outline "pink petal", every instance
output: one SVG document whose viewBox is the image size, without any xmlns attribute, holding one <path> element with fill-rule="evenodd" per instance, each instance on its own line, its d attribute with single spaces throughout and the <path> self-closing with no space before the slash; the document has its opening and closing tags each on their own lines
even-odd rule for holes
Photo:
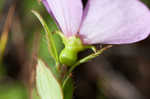
<svg viewBox="0 0 150 99">
<path fill-rule="evenodd" d="M 52 14 L 56 20 L 65 36 L 71 36 L 77 34 L 80 24 L 82 16 L 82 4 L 81 0 L 43 0 L 43 3 L 47 9 L 50 14 Z"/>
<path fill-rule="evenodd" d="M 83 42 L 86 44 L 94 44 L 98 43 L 107 44 L 124 44 L 136 42 L 144 39 L 149 35 L 150 31 L 150 12 L 146 6 L 139 1 L 137 0 L 89 0 L 84 13 L 84 19 L 80 29 L 80 34 L 83 39 Z"/>
<path fill-rule="evenodd" d="M 42 0 L 42 2 L 46 8 L 49 13 L 52 14 L 51 10 L 48 4 L 47 0 Z"/>
</svg>

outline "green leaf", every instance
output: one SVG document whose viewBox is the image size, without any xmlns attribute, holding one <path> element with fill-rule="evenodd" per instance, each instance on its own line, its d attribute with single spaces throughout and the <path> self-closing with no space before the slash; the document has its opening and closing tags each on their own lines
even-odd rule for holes
<svg viewBox="0 0 150 99">
<path fill-rule="evenodd" d="M 58 82 L 52 73 L 50 69 L 49 70 L 41 59 L 38 59 L 38 62 L 36 72 L 36 84 L 38 92 L 41 98 L 42 99 L 63 99 L 63 95 L 62 90 L 59 83 Z"/>
<path fill-rule="evenodd" d="M 60 36 L 56 33 L 54 33 L 53 36 L 55 43 L 58 55 L 59 55 L 62 50 L 64 47 L 64 45 Z"/>
<path fill-rule="evenodd" d="M 39 50 L 38 55 L 51 69 L 52 72 L 56 75 L 57 75 L 57 70 L 55 65 L 55 61 L 51 55 L 50 54 L 48 50 L 48 46 L 45 35 L 44 33 L 40 33 L 42 34 L 40 38 L 39 46 Z"/>
<path fill-rule="evenodd" d="M 48 48 L 51 55 L 55 60 L 57 65 L 59 62 L 58 56 L 55 43 L 51 32 L 49 29 L 47 24 L 46 23 L 43 19 L 38 12 L 34 11 L 31 12 L 38 18 L 44 29 L 46 33 L 46 37 L 48 45 Z"/>
<path fill-rule="evenodd" d="M 55 76 L 59 78 L 59 72 L 56 67 L 55 65 L 56 65 L 55 61 L 51 55 L 50 54 L 48 50 L 48 45 L 46 40 L 45 33 L 42 32 L 41 35 L 39 45 L 39 49 L 38 56 L 50 67 L 52 72 L 53 72 Z M 56 46 L 57 52 L 59 54 L 64 46 L 63 45 L 62 41 L 61 40 L 61 39 L 58 34 L 54 33 L 53 36 Z"/>
</svg>

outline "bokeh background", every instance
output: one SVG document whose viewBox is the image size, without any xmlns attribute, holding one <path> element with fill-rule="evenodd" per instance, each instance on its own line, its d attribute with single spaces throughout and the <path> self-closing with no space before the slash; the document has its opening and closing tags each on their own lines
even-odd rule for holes
<svg viewBox="0 0 150 99">
<path fill-rule="evenodd" d="M 93 60 L 78 67 L 73 73 L 74 87 L 75 85 L 73 99 L 150 99 L 150 37 L 138 43 L 127 45 L 115 45 L 111 48 L 106 51 L 101 55 Z M 0 62 L 0 99 L 29 99 L 30 95 L 30 91 L 34 84 L 33 80 L 35 75 L 31 72 L 34 72 L 34 55 L 36 51 L 35 46 L 38 45 L 39 41 L 40 32 L 42 31 L 42 27 L 35 16 L 31 12 L 31 10 L 36 10 L 42 15 L 53 32 L 56 30 L 56 26 L 43 6 L 40 2 L 40 0 L 0 0 L 0 36 L 1 38 L 3 33 L 8 34 L 7 46 L 6 47 L 4 53 L 0 53 L 1 56 L 3 56 Z M 89 50 L 79 53 L 79 57 L 85 56 L 92 52 Z M 150 0 L 142 0 L 146 5 L 150 7 Z M 33 99 L 40 99 L 35 91 L 33 94 Z M 100 48 L 104 45 L 95 45 Z M 85 6 L 87 0 L 83 0 Z"/>
</svg>

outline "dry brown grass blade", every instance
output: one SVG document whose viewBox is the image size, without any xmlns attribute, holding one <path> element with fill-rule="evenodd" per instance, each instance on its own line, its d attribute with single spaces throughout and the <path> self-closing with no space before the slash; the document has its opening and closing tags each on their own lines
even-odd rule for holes
<svg viewBox="0 0 150 99">
<path fill-rule="evenodd" d="M 29 70 L 30 72 L 29 77 L 30 75 L 29 80 L 29 99 L 34 99 L 32 98 L 33 96 L 33 91 L 35 90 L 33 90 L 35 86 L 34 87 L 35 82 L 35 78 L 36 74 L 34 73 L 36 73 L 35 69 L 36 71 L 36 66 L 37 62 L 36 64 L 38 49 L 39 51 L 39 42 L 40 36 L 38 32 L 37 32 L 35 36 L 34 37 L 33 46 L 32 50 L 31 61 L 28 63 L 30 63 L 29 66 Z"/>
<path fill-rule="evenodd" d="M 0 59 L 1 62 L 3 54 L 5 50 L 5 49 L 8 39 L 8 35 L 12 22 L 13 17 L 14 15 L 15 9 L 15 5 L 12 5 L 9 9 L 5 24 L 4 25 L 4 26 L 0 40 L 0 54 L 1 52 Z"/>
</svg>

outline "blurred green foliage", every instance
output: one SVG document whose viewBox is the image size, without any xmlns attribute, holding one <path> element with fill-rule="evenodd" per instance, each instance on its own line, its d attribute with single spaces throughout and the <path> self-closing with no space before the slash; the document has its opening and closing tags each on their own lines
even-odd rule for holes
<svg viewBox="0 0 150 99">
<path fill-rule="evenodd" d="M 140 0 L 143 2 L 150 8 L 150 1 L 148 0 Z"/>
<path fill-rule="evenodd" d="M 5 0 L 0 0 L 0 15 L 4 4 L 4 2 Z"/>
<path fill-rule="evenodd" d="M 4 85 L 0 84 L 0 99 L 28 99 L 27 91 L 25 87 L 22 85 L 18 83 L 14 83 L 10 84 L 2 84 Z"/>
<path fill-rule="evenodd" d="M 10 83 L 11 82 L 7 83 L 3 84 L 5 83 L 1 84 L 3 83 L 0 83 L 0 99 L 29 99 L 27 88 L 22 84 L 18 82 L 14 82 Z M 33 99 L 40 99 L 40 97 L 38 96 L 36 91 L 34 89 L 33 94 Z"/>
</svg>

